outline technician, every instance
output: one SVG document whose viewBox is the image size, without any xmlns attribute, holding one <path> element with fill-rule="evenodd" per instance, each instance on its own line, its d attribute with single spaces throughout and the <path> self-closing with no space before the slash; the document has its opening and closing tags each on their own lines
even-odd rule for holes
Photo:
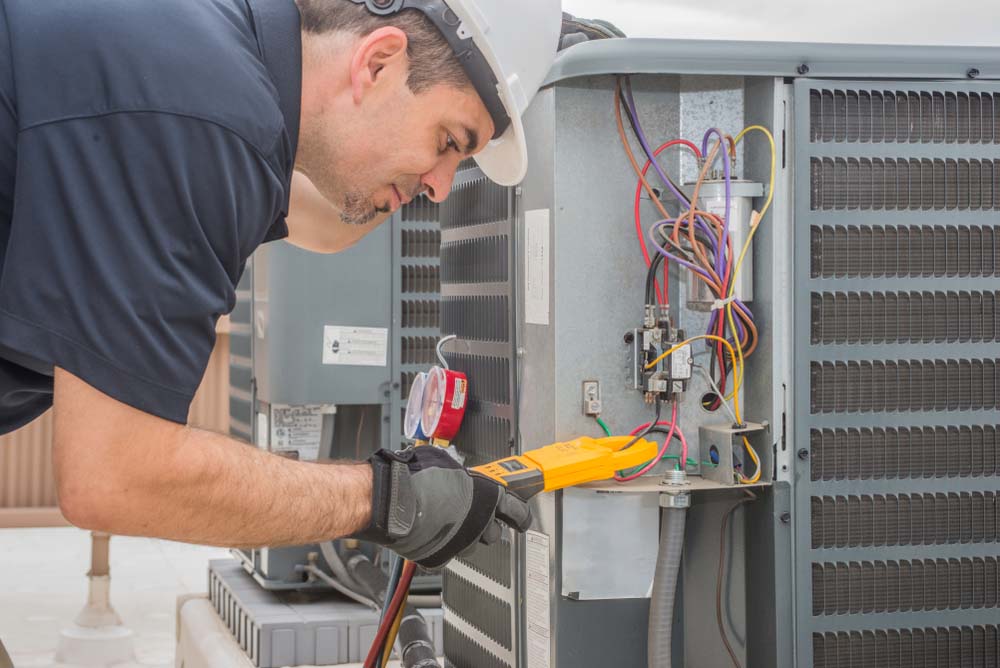
<svg viewBox="0 0 1000 668">
<path fill-rule="evenodd" d="M 473 544 L 498 539 L 502 523 L 523 530 L 531 522 L 527 506 L 493 482 L 473 476 L 436 448 L 377 453 L 370 461 L 324 465 L 290 461 L 228 438 L 186 426 L 188 410 L 213 346 L 216 320 L 232 309 L 243 266 L 258 245 L 279 239 L 322 253 L 347 248 L 420 193 L 439 203 L 447 197 L 458 164 L 471 155 L 498 183 L 516 184 L 526 172 L 526 151 L 521 117 L 554 58 L 560 31 L 560 0 L 0 0 L 0 356 L 0 433 L 18 429 L 53 406 L 55 473 L 62 512 L 76 526 L 122 535 L 137 535 L 223 546 L 295 545 L 358 534 L 420 563 L 438 567 Z"/>
</svg>

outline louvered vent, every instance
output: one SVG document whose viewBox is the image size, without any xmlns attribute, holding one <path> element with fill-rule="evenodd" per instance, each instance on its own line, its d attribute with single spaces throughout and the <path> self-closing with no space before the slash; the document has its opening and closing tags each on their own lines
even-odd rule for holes
<svg viewBox="0 0 1000 668">
<path fill-rule="evenodd" d="M 423 230 L 402 230 L 401 236 L 402 248 L 402 257 L 407 258 L 438 258 L 440 253 L 440 230 L 425 229 Z"/>
<path fill-rule="evenodd" d="M 506 234 L 469 239 L 465 239 L 445 244 L 441 247 L 442 281 L 455 284 L 505 282 L 508 278 L 508 250 L 509 238 Z"/>
<path fill-rule="evenodd" d="M 970 609 L 995 608 L 998 604 L 998 561 L 996 558 L 931 559 L 821 563 L 813 563 L 813 615 L 865 614 L 892 612 L 947 611 Z"/>
<path fill-rule="evenodd" d="M 795 83 L 797 136 L 808 140 L 797 144 L 795 216 L 795 234 L 794 309 L 810 323 L 795 330 L 795 436 L 801 456 L 796 459 L 798 630 L 812 635 L 813 645 L 799 643 L 795 665 L 829 668 L 1000 668 L 996 620 L 1000 582 L 1000 520 L 997 479 L 1000 474 L 1000 351 L 1000 86 L 993 82 L 800 81 Z M 945 616 L 954 627 L 939 628 Z"/>
<path fill-rule="evenodd" d="M 439 328 L 440 306 L 438 301 L 434 300 L 411 300 L 407 299 L 402 301 L 401 310 L 401 323 L 403 328 Z"/>
<path fill-rule="evenodd" d="M 824 143 L 873 143 L 984 144 L 1000 142 L 1000 95 L 994 93 L 864 90 L 823 89 L 809 91 L 810 141 Z"/>
<path fill-rule="evenodd" d="M 426 195 L 421 195 L 400 209 L 402 223 L 437 223 L 440 215 L 440 206 L 426 197 Z"/>
<path fill-rule="evenodd" d="M 509 373 L 510 373 L 509 359 L 482 355 L 458 354 L 445 354 L 445 358 L 453 369 L 463 372 L 470 378 L 469 387 L 470 399 L 474 401 L 481 401 L 499 404 L 509 404 L 510 400 Z"/>
<path fill-rule="evenodd" d="M 455 185 L 441 213 L 441 229 L 445 230 L 508 220 L 510 213 L 510 189 L 499 185 L 483 175 Z"/>
<path fill-rule="evenodd" d="M 462 618 L 505 649 L 510 650 L 512 645 L 511 628 L 510 624 L 511 608 L 509 603 L 502 600 L 450 570 L 445 570 L 443 574 L 443 594 L 450 605 L 463 611 Z"/>
<path fill-rule="evenodd" d="M 447 297 L 442 300 L 441 309 L 441 330 L 443 334 L 455 334 L 464 339 L 497 342 L 509 341 L 510 325 L 509 319 L 510 315 L 508 296 L 488 295 L 486 296 L 456 297 Z"/>
<path fill-rule="evenodd" d="M 811 501 L 812 545 L 814 549 L 827 548 L 938 545 L 997 542 L 997 496 L 994 492 L 953 493 L 887 495 L 886 494 L 813 497 Z"/>
<path fill-rule="evenodd" d="M 813 429 L 810 434 L 811 458 L 811 479 L 815 481 L 905 479 L 973 477 L 991 477 L 1000 475 L 1000 434 L 1000 425 L 962 425 L 945 427 L 822 429 Z"/>
<path fill-rule="evenodd" d="M 449 623 L 446 616 L 443 631 L 443 643 L 446 658 L 445 662 L 446 668 L 511 668 L 510 664 L 496 656 L 457 629 Z"/>
<path fill-rule="evenodd" d="M 819 210 L 931 211 L 1000 210 L 1000 160 L 962 159 L 838 158 L 813 158 L 811 162 L 811 209 Z"/>
<path fill-rule="evenodd" d="M 401 348 L 402 363 L 405 365 L 432 365 L 436 360 L 436 351 L 437 337 L 402 337 Z"/>
<path fill-rule="evenodd" d="M 888 292 L 812 293 L 812 344 L 948 343 L 991 342 L 1000 340 L 1000 311 L 997 307 L 1000 292 Z"/>
<path fill-rule="evenodd" d="M 466 464 L 472 466 L 488 463 L 511 455 L 512 440 L 511 423 L 507 418 L 481 413 L 478 406 L 471 406 L 466 413 L 458 441 L 461 447 L 471 443 L 476 446 L 467 454 Z"/>
<path fill-rule="evenodd" d="M 875 630 L 813 634 L 814 668 L 881 668 L 885 667 L 912 668 L 998 668 L 1000 661 L 998 657 L 998 627 L 991 625 Z"/>
<path fill-rule="evenodd" d="M 1000 368 L 996 360 L 936 360 L 863 361 L 855 362 L 811 362 L 811 408 L 813 413 L 861 413 L 965 410 L 992 410 L 1000 408 L 1000 396 L 998 392 Z"/>
<path fill-rule="evenodd" d="M 920 226 L 837 226 L 826 225 L 811 227 L 811 277 L 816 278 L 876 278 L 935 277 L 940 278 L 1000 276 L 1000 234 L 996 228 L 986 225 Z"/>
<path fill-rule="evenodd" d="M 512 546 L 507 537 L 503 537 L 498 542 L 488 545 L 477 545 L 471 552 L 458 557 L 457 560 L 481 575 L 506 588 L 511 588 Z"/>
<path fill-rule="evenodd" d="M 439 269 L 437 266 L 421 265 L 408 265 L 402 267 L 402 288 L 403 292 L 408 294 L 417 293 L 436 293 L 440 292 L 440 284 Z"/>
</svg>

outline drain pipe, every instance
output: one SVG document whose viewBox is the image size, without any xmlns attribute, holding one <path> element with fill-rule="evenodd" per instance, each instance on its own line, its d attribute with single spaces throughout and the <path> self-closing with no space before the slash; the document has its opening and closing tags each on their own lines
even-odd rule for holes
<svg viewBox="0 0 1000 668">
<path fill-rule="evenodd" d="M 647 639 L 648 668 L 672 668 L 672 633 L 677 585 L 681 558 L 683 550 L 686 514 L 690 504 L 690 494 L 683 491 L 683 485 L 688 485 L 684 470 L 669 471 L 662 483 L 671 491 L 665 491 L 659 495 L 661 514 L 660 540 L 651 596 Z"/>
</svg>

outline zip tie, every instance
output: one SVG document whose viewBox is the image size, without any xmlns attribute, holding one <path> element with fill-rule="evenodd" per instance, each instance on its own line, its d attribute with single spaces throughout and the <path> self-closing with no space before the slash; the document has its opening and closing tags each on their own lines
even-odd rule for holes
<svg viewBox="0 0 1000 668">
<path fill-rule="evenodd" d="M 725 299 L 715 299 L 712 306 L 712 310 L 720 310 L 724 308 L 728 305 L 736 301 L 737 298 L 735 294 Z"/>
</svg>

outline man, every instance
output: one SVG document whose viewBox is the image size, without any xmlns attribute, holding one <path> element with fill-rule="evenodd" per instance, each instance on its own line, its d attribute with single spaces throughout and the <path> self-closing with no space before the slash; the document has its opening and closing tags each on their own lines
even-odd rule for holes
<svg viewBox="0 0 1000 668">
<path fill-rule="evenodd" d="M 280 238 L 324 253 L 346 248 L 419 193 L 444 201 L 460 160 L 475 155 L 489 175 L 509 185 L 523 178 L 525 149 L 520 117 L 554 58 L 560 27 L 559 0 L 275 0 L 0 0 L 0 358 L 0 431 L 16 430 L 53 405 L 55 470 L 62 511 L 72 523 L 88 529 L 226 546 L 293 545 L 357 535 L 390 547 L 405 557 L 435 568 L 478 541 L 496 540 L 502 523 L 524 530 L 531 519 L 526 505 L 490 481 L 472 476 L 435 448 L 376 454 L 368 463 L 308 464 L 282 459 L 221 436 L 185 427 L 188 408 L 213 346 L 215 320 L 234 306 L 234 289 L 248 257 L 259 244 Z"/>
</svg>

